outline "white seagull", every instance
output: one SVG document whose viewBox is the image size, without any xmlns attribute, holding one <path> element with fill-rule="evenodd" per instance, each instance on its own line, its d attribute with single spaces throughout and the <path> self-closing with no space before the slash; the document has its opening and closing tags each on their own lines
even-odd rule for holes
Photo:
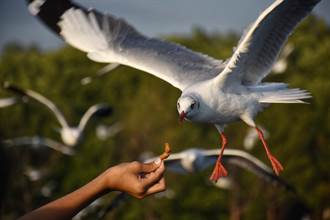
<svg viewBox="0 0 330 220">
<path fill-rule="evenodd" d="M 71 148 L 62 144 L 51 139 L 38 136 L 34 136 L 30 137 L 27 136 L 23 137 L 18 137 L 10 139 L 2 140 L 0 142 L 2 144 L 9 147 L 22 146 L 30 146 L 33 148 L 48 147 L 69 156 L 74 155 L 74 150 Z"/>
<path fill-rule="evenodd" d="M 60 132 L 61 138 L 64 144 L 68 146 L 72 147 L 76 145 L 81 141 L 83 133 L 89 120 L 95 115 L 104 116 L 110 115 L 112 113 L 112 109 L 108 105 L 102 104 L 97 104 L 90 107 L 85 113 L 79 122 L 78 126 L 70 126 L 60 110 L 54 105 L 55 104 L 40 94 L 34 91 L 30 90 L 24 90 L 16 86 L 10 84 L 6 81 L 4 88 L 15 93 L 19 95 L 28 97 L 34 99 L 48 107 L 54 114 L 62 127 L 61 126 Z"/>
<path fill-rule="evenodd" d="M 167 169 L 179 173 L 191 173 L 201 171 L 206 169 L 216 161 L 221 150 L 205 150 L 197 148 L 190 148 L 190 149 L 177 153 L 172 154 L 166 159 L 164 161 Z M 284 188 L 289 190 L 293 190 L 292 186 L 291 186 L 282 179 L 273 173 L 271 169 L 262 162 L 250 154 L 241 150 L 227 149 L 222 156 L 222 160 L 225 165 L 231 165 L 239 167 L 243 169 L 251 172 L 260 178 L 275 185 L 284 187 Z M 150 158 L 144 162 L 151 162 L 158 158 Z"/>
<path fill-rule="evenodd" d="M 37 16 L 50 28 L 72 46 L 87 53 L 90 59 L 97 62 L 114 63 L 130 66 L 151 74 L 164 80 L 182 91 L 181 97 L 178 99 L 177 106 L 181 121 L 185 119 L 195 122 L 200 122 L 214 124 L 219 132 L 222 140 L 221 151 L 210 179 L 216 181 L 222 176 L 227 176 L 227 171 L 220 162 L 227 142 L 224 132 L 225 125 L 234 121 L 241 120 L 257 130 L 268 157 L 276 174 L 283 170 L 282 165 L 270 152 L 261 132 L 254 122 L 254 117 L 269 103 L 304 103 L 302 99 L 311 98 L 310 93 L 299 89 L 288 89 L 286 83 L 261 83 L 262 79 L 268 75 L 283 45 L 294 28 L 313 8 L 321 0 L 276 0 L 268 8 L 263 11 L 257 19 L 248 29 L 242 37 L 231 58 L 225 64 L 221 61 L 191 50 L 177 44 L 144 36 L 124 20 L 108 14 L 103 14 L 93 9 L 88 10 L 81 6 L 69 0 L 26 0 L 31 13 Z"/>
</svg>

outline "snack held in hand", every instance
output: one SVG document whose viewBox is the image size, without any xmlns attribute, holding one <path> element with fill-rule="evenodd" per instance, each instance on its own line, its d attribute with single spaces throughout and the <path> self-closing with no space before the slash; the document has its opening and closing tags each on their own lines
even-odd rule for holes
<svg viewBox="0 0 330 220">
<path fill-rule="evenodd" d="M 169 144 L 167 143 L 165 143 L 164 146 L 164 152 L 160 155 L 160 159 L 163 160 L 167 159 L 170 155 L 171 153 L 171 149 Z"/>
</svg>

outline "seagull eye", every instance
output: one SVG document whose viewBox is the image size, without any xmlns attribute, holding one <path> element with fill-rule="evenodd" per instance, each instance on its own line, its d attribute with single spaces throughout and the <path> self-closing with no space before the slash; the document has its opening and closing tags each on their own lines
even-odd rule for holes
<svg viewBox="0 0 330 220">
<path fill-rule="evenodd" d="M 180 110 L 180 103 L 177 103 L 177 106 Z"/>
<path fill-rule="evenodd" d="M 194 108 L 195 104 L 196 103 L 192 103 L 190 107 L 192 110 Z"/>
</svg>

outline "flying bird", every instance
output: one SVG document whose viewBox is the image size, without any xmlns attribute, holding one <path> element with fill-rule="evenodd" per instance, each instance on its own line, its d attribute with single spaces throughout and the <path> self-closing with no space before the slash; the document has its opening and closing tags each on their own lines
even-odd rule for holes
<svg viewBox="0 0 330 220">
<path fill-rule="evenodd" d="M 167 169 L 174 172 L 183 174 L 196 172 L 204 170 L 211 166 L 217 160 L 220 150 L 216 149 L 212 150 L 205 150 L 197 148 L 190 148 L 190 149 L 177 153 L 172 153 L 164 162 Z M 271 169 L 262 162 L 250 154 L 240 150 L 228 149 L 223 153 L 222 160 L 225 165 L 231 165 L 236 166 L 249 171 L 257 176 L 262 179 L 275 185 L 280 186 L 286 189 L 291 190 L 294 188 L 282 179 L 273 173 Z M 157 158 L 151 158 L 145 161 L 146 163 L 154 161 Z"/>
<path fill-rule="evenodd" d="M 167 170 L 181 174 L 189 174 L 205 170 L 213 164 L 217 160 L 220 150 L 205 150 L 198 148 L 190 148 L 190 149 L 177 153 L 172 153 L 164 162 Z M 223 155 L 223 160 L 224 164 L 229 165 L 236 166 L 249 171 L 265 181 L 272 183 L 273 185 L 281 187 L 290 192 L 295 192 L 295 188 L 281 178 L 274 174 L 271 169 L 262 162 L 250 154 L 240 150 L 227 149 Z M 99 213 L 99 218 L 104 218 L 106 214 L 110 212 L 128 198 L 126 193 L 120 193 Z M 224 189 L 232 189 L 232 180 L 227 177 L 222 179 L 214 184 L 216 187 Z M 150 157 L 150 152 L 144 152 L 141 156 L 141 160 L 147 163 L 155 161 L 158 157 Z M 143 159 L 147 157 L 149 159 Z"/>
<path fill-rule="evenodd" d="M 37 101 L 49 108 L 54 114 L 61 126 L 60 132 L 61 138 L 64 144 L 71 147 L 77 145 L 81 141 L 83 133 L 86 127 L 89 120 L 94 116 L 109 116 L 112 112 L 112 108 L 107 105 L 103 104 L 97 104 L 90 107 L 85 113 L 79 122 L 78 126 L 70 126 L 66 119 L 64 117 L 62 113 L 55 104 L 45 97 L 38 93 L 34 91 L 30 90 L 25 90 L 18 87 L 7 82 L 6 81 L 4 88 L 15 93 L 19 95 L 28 97 Z"/>
<path fill-rule="evenodd" d="M 74 154 L 74 150 L 71 148 L 62 144 L 51 139 L 38 136 L 33 136 L 31 137 L 26 136 L 22 137 L 18 137 L 10 139 L 1 140 L 0 143 L 5 144 L 3 145 L 11 147 L 20 146 L 30 146 L 34 148 L 47 147 L 62 153 L 70 156 Z"/>
<path fill-rule="evenodd" d="M 232 57 L 225 62 L 218 60 L 176 44 L 145 36 L 124 20 L 109 14 L 103 14 L 93 9 L 89 10 L 69 0 L 26 0 L 31 13 L 39 18 L 51 29 L 72 46 L 87 53 L 88 58 L 94 61 L 104 63 L 116 63 L 129 66 L 151 74 L 164 80 L 183 92 L 177 102 L 177 108 L 181 122 L 185 119 L 190 121 L 214 124 L 219 132 L 222 141 L 221 150 L 210 179 L 216 181 L 222 176 L 226 176 L 227 172 L 222 163 L 222 156 L 228 140 L 224 134 L 225 125 L 235 121 L 241 120 L 251 127 L 255 128 L 262 143 L 274 171 L 278 175 L 284 168 L 270 151 L 261 131 L 255 123 L 254 118 L 266 106 L 270 103 L 306 103 L 302 100 L 312 97 L 309 92 L 298 89 L 289 89 L 286 83 L 265 83 L 261 81 L 269 74 L 280 51 L 290 34 L 298 23 L 311 12 L 314 7 L 321 0 L 276 0 L 260 14 L 256 21 L 246 30 L 233 53 Z"/>
</svg>

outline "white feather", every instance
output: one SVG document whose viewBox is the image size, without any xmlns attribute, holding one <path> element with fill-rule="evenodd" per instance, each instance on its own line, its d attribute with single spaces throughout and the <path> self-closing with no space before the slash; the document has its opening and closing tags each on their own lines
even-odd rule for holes
<svg viewBox="0 0 330 220">
<path fill-rule="evenodd" d="M 259 99 L 259 102 L 262 103 L 307 103 L 301 100 L 303 99 L 307 99 L 312 97 L 310 93 L 304 90 L 296 89 L 286 89 L 288 90 L 283 90 L 268 92 L 263 93 L 263 97 Z"/>
</svg>

